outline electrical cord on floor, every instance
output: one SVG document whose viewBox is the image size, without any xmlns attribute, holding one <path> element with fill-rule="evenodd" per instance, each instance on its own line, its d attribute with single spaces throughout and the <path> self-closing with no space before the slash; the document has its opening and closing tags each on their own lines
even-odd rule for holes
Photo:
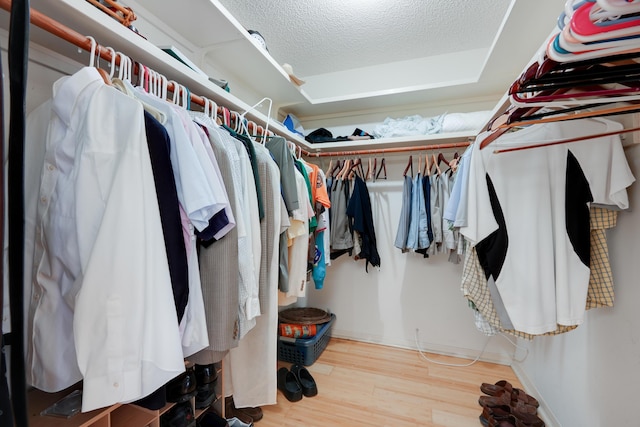
<svg viewBox="0 0 640 427">
<path fill-rule="evenodd" d="M 524 349 L 526 353 L 522 359 L 516 359 L 514 355 L 514 357 L 512 357 L 512 361 L 514 361 L 520 363 L 524 362 L 528 356 L 529 352 L 529 349 L 525 347 L 520 346 L 515 342 L 510 339 L 507 335 L 501 332 L 500 331 L 500 336 L 501 336 L 508 341 L 517 349 Z"/>
<path fill-rule="evenodd" d="M 469 363 L 461 364 L 455 364 L 451 363 L 441 362 L 431 359 L 425 355 L 419 344 L 419 328 L 415 328 L 415 339 L 416 347 L 421 357 L 428 362 L 440 365 L 452 367 L 466 367 L 470 366 L 474 364 L 481 358 L 485 351 L 488 344 L 491 339 L 491 336 L 488 336 L 486 341 L 477 357 Z M 523 362 L 527 357 L 530 351 L 526 348 L 519 346 L 504 334 L 500 332 L 500 335 L 508 341 L 518 349 L 523 349 L 527 352 L 522 360 L 515 359 L 515 357 L 512 358 L 512 361 Z"/>
</svg>

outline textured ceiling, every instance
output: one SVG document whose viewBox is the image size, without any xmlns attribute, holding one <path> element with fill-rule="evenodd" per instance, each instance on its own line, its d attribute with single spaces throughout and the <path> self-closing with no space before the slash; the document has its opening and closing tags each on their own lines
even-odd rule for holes
<svg viewBox="0 0 640 427">
<path fill-rule="evenodd" d="M 220 0 L 224 7 L 247 29 L 259 31 L 265 39 L 270 54 L 277 62 L 291 64 L 296 75 L 303 77 L 449 53 L 489 47 L 492 43 L 511 1 L 507 0 L 387 0 Z"/>
</svg>

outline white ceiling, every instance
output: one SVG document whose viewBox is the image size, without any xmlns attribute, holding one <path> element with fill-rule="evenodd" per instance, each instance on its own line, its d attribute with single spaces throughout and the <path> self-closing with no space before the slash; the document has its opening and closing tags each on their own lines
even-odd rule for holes
<svg viewBox="0 0 640 427">
<path fill-rule="evenodd" d="M 296 75 L 303 78 L 315 75 L 456 52 L 490 47 L 512 0 L 398 0 L 394 1 L 374 0 L 311 0 L 307 1 L 285 0 L 219 0 L 223 5 L 246 29 L 257 30 L 265 38 L 269 52 L 280 64 L 287 63 L 291 64 Z"/>
<path fill-rule="evenodd" d="M 471 99 L 482 100 L 492 107 L 524 68 L 551 32 L 564 4 L 563 0 L 309 0 L 215 0 L 224 6 L 245 29 L 259 31 L 265 40 L 271 57 L 280 64 L 290 63 L 296 76 L 306 81 L 301 88 L 308 102 L 289 105 L 287 110 L 303 117 L 319 116 L 346 111 L 359 111 L 425 104 L 438 105 Z"/>
</svg>

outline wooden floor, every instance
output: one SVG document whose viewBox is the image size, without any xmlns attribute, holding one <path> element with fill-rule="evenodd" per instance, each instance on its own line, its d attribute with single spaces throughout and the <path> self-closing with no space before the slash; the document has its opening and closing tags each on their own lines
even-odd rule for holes
<svg viewBox="0 0 640 427">
<path fill-rule="evenodd" d="M 480 426 L 479 417 L 481 410 L 477 400 L 481 393 L 479 387 L 482 382 L 494 383 L 504 378 L 517 387 L 522 387 L 510 367 L 478 361 L 469 367 L 448 367 L 425 361 L 416 351 L 332 338 L 327 347 L 316 362 L 308 368 L 318 386 L 319 395 L 293 403 L 288 401 L 279 390 L 277 405 L 263 407 L 264 418 L 257 423 L 257 427 L 337 427 L 341 426 L 412 427 L 459 427 Z M 427 354 L 430 359 L 448 363 L 466 364 L 469 360 L 437 355 Z M 280 366 L 290 367 L 288 363 L 279 362 Z"/>
</svg>

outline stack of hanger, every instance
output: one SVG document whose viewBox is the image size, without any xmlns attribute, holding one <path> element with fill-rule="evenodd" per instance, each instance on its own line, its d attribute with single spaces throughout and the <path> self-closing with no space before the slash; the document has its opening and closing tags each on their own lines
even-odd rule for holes
<svg viewBox="0 0 640 427">
<path fill-rule="evenodd" d="M 640 0 L 567 0 L 565 9 L 558 18 L 558 32 L 553 35 L 538 56 L 538 60 L 528 67 L 511 86 L 508 93 L 510 106 L 505 113 L 490 125 L 489 130 L 496 129 L 495 133 L 481 143 L 482 149 L 510 128 L 530 124 L 632 113 L 640 110 Z"/>
<path fill-rule="evenodd" d="M 335 166 L 332 158 L 326 172 L 326 176 L 334 179 L 333 183 L 335 184 L 339 180 L 351 179 L 356 175 L 363 179 L 363 181 L 370 181 L 374 182 L 380 179 L 387 179 L 386 161 L 383 157 L 378 168 L 378 158 L 369 158 L 367 162 L 367 167 L 365 171 L 361 157 L 354 160 L 350 159 L 336 161 Z"/>
<path fill-rule="evenodd" d="M 422 157 L 418 155 L 418 171 L 423 176 L 430 176 L 434 174 L 438 176 L 444 173 L 455 173 L 460 157 L 458 152 L 454 153 L 454 157 L 450 161 L 445 158 L 444 154 L 441 152 L 436 155 L 435 153 L 431 154 L 426 153 L 425 157 L 424 166 L 422 164 Z M 410 155 L 406 166 L 403 172 L 403 176 L 407 176 L 408 172 L 411 171 L 411 177 L 414 178 L 413 165 L 413 155 Z M 446 168 L 440 168 L 441 163 L 448 167 Z"/>
</svg>

